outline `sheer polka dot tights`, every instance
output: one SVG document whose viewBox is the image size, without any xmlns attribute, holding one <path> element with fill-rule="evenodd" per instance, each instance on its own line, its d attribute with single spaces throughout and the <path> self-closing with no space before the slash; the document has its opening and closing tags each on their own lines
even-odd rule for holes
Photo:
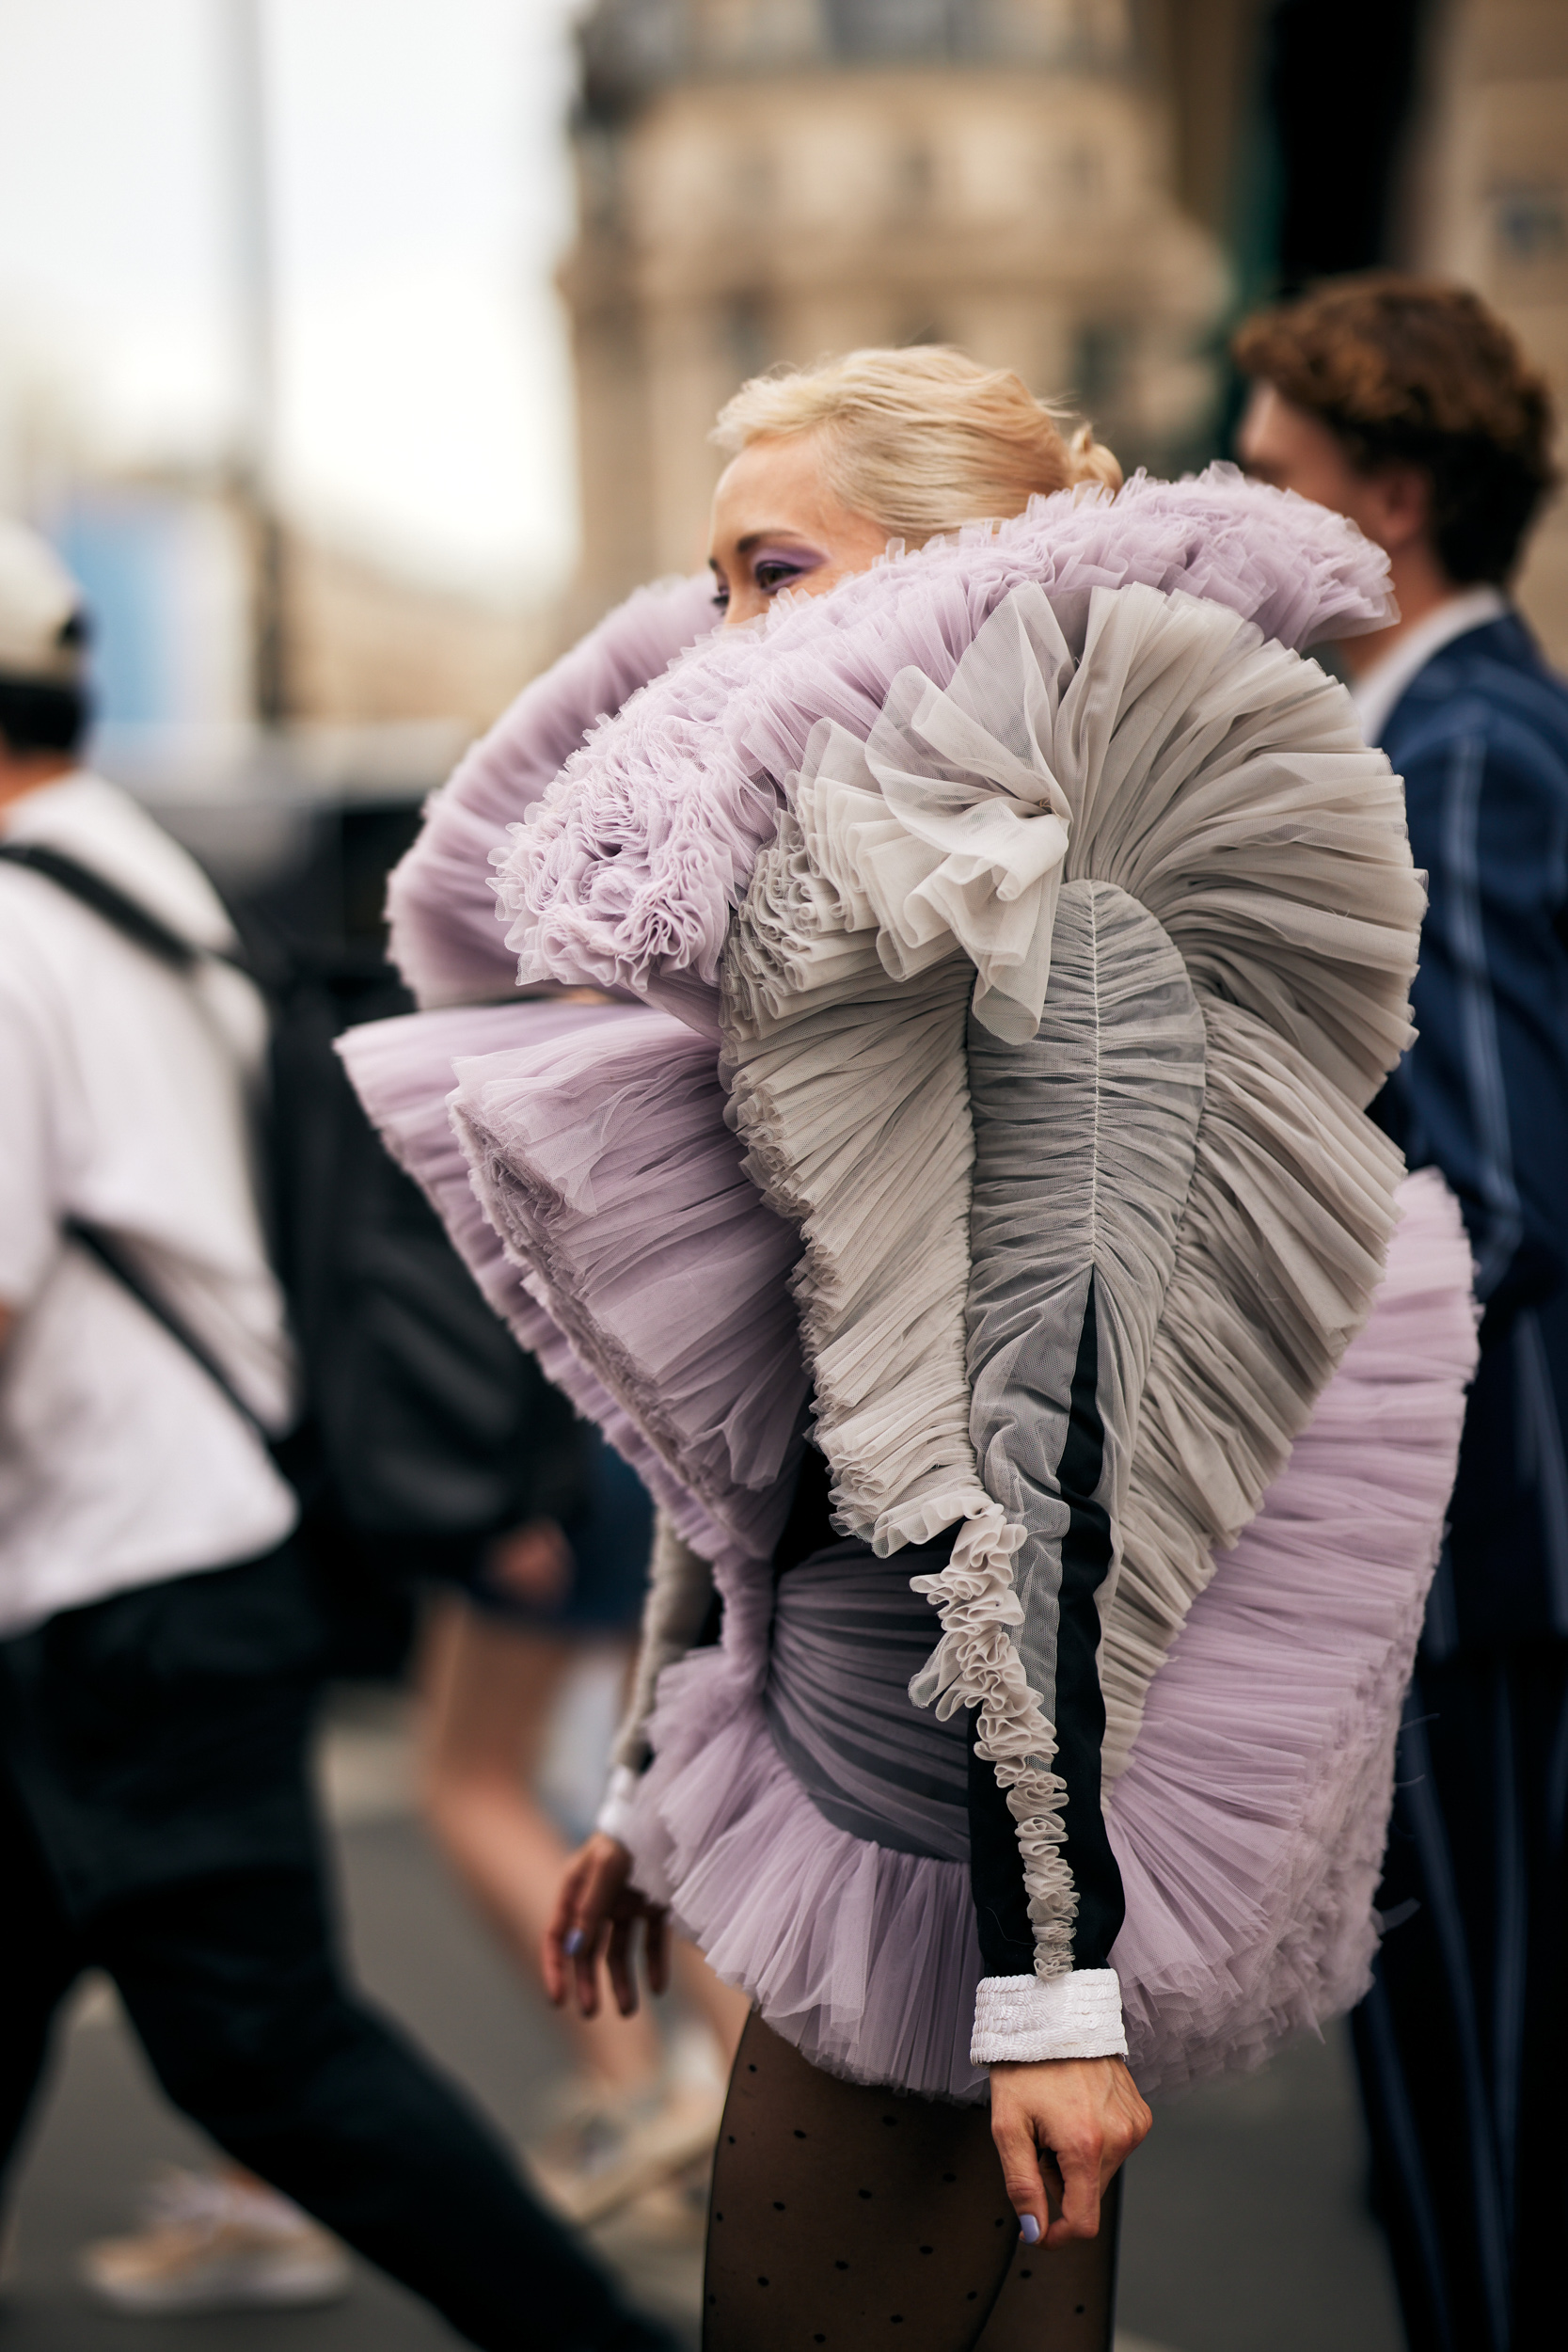
<svg viewBox="0 0 1568 2352">
<path fill-rule="evenodd" d="M 813 2067 L 752 2014 L 740 2043 L 718 2144 L 705 2283 L 704 2352 L 867 2352 L 885 2344 L 891 2352 L 1110 2352 L 1120 2179 L 1107 2201 L 1098 2239 L 1046 2252 L 1022 2245 L 990 2135 L 988 2112 L 846 2083 Z"/>
</svg>

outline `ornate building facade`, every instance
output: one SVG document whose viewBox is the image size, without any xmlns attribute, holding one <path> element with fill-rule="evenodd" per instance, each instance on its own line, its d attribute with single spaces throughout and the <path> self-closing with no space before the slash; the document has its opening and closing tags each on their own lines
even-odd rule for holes
<svg viewBox="0 0 1568 2352">
<path fill-rule="evenodd" d="M 601 0 L 582 25 L 583 93 L 574 134 L 580 192 L 579 239 L 562 273 L 576 348 L 585 539 L 578 617 L 587 619 L 640 580 L 698 563 L 718 459 L 706 438 L 718 407 L 741 380 L 769 365 L 868 343 L 950 340 L 1088 415 L 1123 458 L 1171 463 L 1204 424 L 1213 380 L 1200 350 L 1224 304 L 1226 278 L 1215 238 L 1180 211 L 1174 194 L 1173 121 L 1126 0 Z"/>
<path fill-rule="evenodd" d="M 1471 284 L 1503 314 L 1552 383 L 1560 417 L 1568 417 L 1568 7 L 1563 0 L 1450 0 L 1434 23 L 1425 105 L 1407 197 L 1409 258 L 1418 265 Z M 1556 663 L 1568 668 L 1568 498 L 1560 494 L 1534 535 L 1519 586 L 1520 603 Z"/>
</svg>

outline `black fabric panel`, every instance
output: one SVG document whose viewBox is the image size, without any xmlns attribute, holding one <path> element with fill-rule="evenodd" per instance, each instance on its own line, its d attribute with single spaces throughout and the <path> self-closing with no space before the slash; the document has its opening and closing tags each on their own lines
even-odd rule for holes
<svg viewBox="0 0 1568 2352">
<path fill-rule="evenodd" d="M 772 1563 L 774 1581 L 811 1556 L 832 1546 L 840 1538 L 832 1524 L 831 1496 L 832 1474 L 824 1454 L 809 1440 L 803 1451 L 789 1515 L 775 1549 Z"/>
<path fill-rule="evenodd" d="M 1105 1967 L 1125 1912 L 1122 1884 L 1101 1813 L 1101 1763 L 1106 1724 L 1097 1661 L 1101 1628 L 1096 1597 L 1111 1565 L 1112 1543 L 1108 1514 L 1094 1498 L 1103 1469 L 1104 1434 L 1098 1408 L 1097 1284 L 1091 1280 L 1072 1387 L 1069 1426 L 1058 1476 L 1071 1519 L 1063 1549 L 1056 1690 L 1057 1771 L 1068 1784 L 1066 1857 L 1079 1893 L 1073 1945 L 1075 1968 Z"/>
<path fill-rule="evenodd" d="M 1077 1889 L 1078 1906 L 1073 1934 L 1074 1968 L 1105 1967 L 1126 1910 L 1120 1876 L 1104 1826 L 1101 1804 L 1101 1760 L 1105 1724 L 1098 1664 L 1100 1625 L 1096 1596 L 1109 1569 L 1112 1547 L 1109 1517 L 1095 1496 L 1103 1467 L 1104 1433 L 1098 1408 L 1098 1342 L 1096 1289 L 1091 1279 L 1071 1388 L 1069 1431 L 1057 1478 L 1070 1520 L 1063 1545 L 1055 1708 L 1058 1748 L 1054 1767 L 1067 1785 L 1065 1857 Z M 971 1874 L 982 1956 L 988 1976 L 1033 1973 L 1035 1949 L 1015 1825 L 992 1770 L 974 1749 L 979 1711 L 972 1711 L 970 1775 Z"/>
<path fill-rule="evenodd" d="M 1034 1972 L 1035 1947 L 1015 1824 L 990 1763 L 980 1756 L 974 1744 L 980 1714 L 971 1708 L 968 1792 L 971 1850 L 971 1884 L 984 1969 L 987 1976 L 1024 1976 Z"/>
</svg>

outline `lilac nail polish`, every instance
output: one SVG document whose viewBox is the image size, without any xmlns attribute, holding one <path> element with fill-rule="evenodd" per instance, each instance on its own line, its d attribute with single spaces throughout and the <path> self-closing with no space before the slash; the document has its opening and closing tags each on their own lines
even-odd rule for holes
<svg viewBox="0 0 1568 2352">
<path fill-rule="evenodd" d="M 1039 2242 L 1041 2233 L 1038 2219 L 1032 2214 L 1024 2214 L 1021 2218 L 1021 2234 L 1024 2243 L 1032 2246 Z"/>
<path fill-rule="evenodd" d="M 579 1928 L 572 1928 L 563 1938 L 563 1949 L 568 1957 L 576 1958 L 585 1949 L 586 1938 L 584 1931 Z"/>
</svg>

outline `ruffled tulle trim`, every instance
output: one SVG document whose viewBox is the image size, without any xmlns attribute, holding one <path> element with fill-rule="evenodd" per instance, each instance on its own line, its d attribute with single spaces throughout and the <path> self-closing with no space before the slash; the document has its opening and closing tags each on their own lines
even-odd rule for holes
<svg viewBox="0 0 1568 2352">
<path fill-rule="evenodd" d="M 1126 1888 L 1127 1920 L 1115 1950 L 1134 2075 L 1151 2094 L 1265 2058 L 1288 2034 L 1344 2010 L 1366 1990 L 1398 1717 L 1438 1546 L 1476 1346 L 1467 1246 L 1454 1202 L 1433 1173 L 1402 1187 L 1403 1217 L 1369 1327 L 1350 1348 L 1255 1521 L 1197 1599 L 1153 1687 L 1130 1768 L 1109 1795 L 1105 1819 Z M 966 1869 L 872 1845 L 826 1821 L 781 1759 L 759 1702 L 768 1646 L 767 1601 L 754 1594 L 718 1650 L 697 1653 L 663 1675 L 653 1726 L 655 1759 L 640 1785 L 631 1834 L 639 1884 L 666 1901 L 723 1978 L 752 1994 L 773 2026 L 830 2071 L 963 2100 L 980 2092 L 967 2038 L 980 1966 Z"/>
<path fill-rule="evenodd" d="M 1392 1227 L 1400 1158 L 1360 1110 L 1409 1040 L 1407 994 L 1421 914 L 1396 779 L 1363 741 L 1344 688 L 1223 606 L 1142 585 L 1090 588 L 1064 619 L 1055 590 L 1026 582 L 990 612 L 954 663 L 898 671 L 863 736 L 832 715 L 817 720 L 774 837 L 758 857 L 721 961 L 722 1066 L 749 1172 L 805 1242 L 794 1282 L 839 1524 L 890 1551 L 942 1501 L 964 1530 L 932 1597 L 955 1626 L 939 1676 L 982 1710 L 982 1738 L 1017 1822 L 1042 1975 L 1069 1965 L 1075 1892 L 1060 1855 L 1064 1787 L 1054 1770 L 1053 1625 L 1034 1629 L 1047 1677 L 1034 1689 L 1020 1661 L 1009 1552 L 979 1532 L 1008 1495 L 983 1486 L 972 1443 L 974 1349 L 965 1299 L 991 1275 L 969 1213 L 974 1150 L 964 1014 L 1020 1051 L 1040 1025 L 1063 886 L 1091 940 L 1138 932 L 1128 970 L 1076 977 L 1097 1040 L 1100 986 L 1180 986 L 1202 1034 L 1202 1110 L 1188 1103 L 1161 1148 L 1191 1165 L 1177 1187 L 1175 1253 L 1117 1263 L 1116 1229 L 1136 1219 L 1148 1185 L 1121 1168 L 1096 1043 L 1082 1139 L 1105 1214 L 1084 1236 L 1081 1267 L 1112 1295 L 1099 1403 L 1114 1473 L 1103 1495 L 1115 1545 L 1102 1653 L 1107 1775 L 1125 1766 L 1149 1680 L 1222 1549 L 1240 1535 L 1370 1305 Z M 1035 1559 L 1032 1607 L 1053 1615 L 1050 1562 Z M 1166 1055 L 1147 1049 L 1140 1087 L 1152 1100 Z M 851 673 L 853 644 L 834 645 L 833 675 Z M 1129 1047 L 1121 1082 L 1138 1094 L 1137 1052 Z M 970 1591 L 970 1550 L 989 1570 Z"/>
<path fill-rule="evenodd" d="M 701 1652 L 665 1673 L 651 1729 L 656 1756 L 639 1787 L 634 1840 L 639 1884 L 670 1906 L 677 1928 L 699 1944 L 714 1972 L 755 1999 L 770 2026 L 823 2069 L 855 2082 L 895 2084 L 924 2095 L 971 2100 L 984 2095 L 984 2081 L 968 2056 L 974 1988 L 982 1972 L 966 1867 L 877 1846 L 828 1822 L 781 1758 L 754 1692 L 721 1654 Z"/>
<path fill-rule="evenodd" d="M 422 1006 L 430 1009 L 511 996 L 515 981 L 515 955 L 508 948 L 493 870 L 510 826 L 546 793 L 563 765 L 598 723 L 716 625 L 710 580 L 707 575 L 641 587 L 520 693 L 428 804 L 419 837 L 388 879 L 389 954 Z"/>
<path fill-rule="evenodd" d="M 942 1639 L 916 1692 L 937 1700 L 942 1714 L 977 1708 L 976 1749 L 992 1765 L 1014 1820 L 1042 1974 L 1070 1968 L 1074 1886 L 1064 1859 L 1066 1783 L 1053 1769 L 1057 1734 L 1028 1682 L 1010 1632 L 1022 1618 L 1009 1565 L 1022 1535 L 986 1492 L 973 1451 L 963 1344 L 973 1139 L 963 1037 L 972 970 L 958 955 L 894 978 L 883 970 L 870 931 L 853 935 L 800 855 L 799 830 L 786 814 L 778 838 L 762 855 L 725 954 L 723 1005 L 729 1118 L 747 1148 L 745 1167 L 773 1208 L 799 1225 L 805 1248 L 792 1280 L 813 1383 L 816 1440 L 829 1463 L 836 1523 L 885 1556 L 958 1524 L 951 1563 L 942 1575 L 915 1581 L 938 1608 Z"/>
<path fill-rule="evenodd" d="M 897 673 L 911 666 L 943 688 L 984 621 L 1021 584 L 1038 582 L 1080 649 L 1092 589 L 1138 583 L 1209 600 L 1256 624 L 1263 637 L 1294 647 L 1379 626 L 1390 610 L 1386 559 L 1349 524 L 1310 502 L 1243 481 L 1233 467 L 1220 466 L 1176 485 L 1135 476 L 1113 501 L 1064 491 L 994 531 L 976 527 L 845 583 L 829 598 L 781 600 L 763 628 L 721 632 L 641 693 L 576 755 L 515 834 L 499 882 L 523 978 L 631 987 L 697 1025 L 715 1026 L 719 964 L 732 910 L 744 895 L 758 850 L 771 838 L 789 779 L 803 764 L 812 726 L 826 717 L 863 740 L 873 730 Z"/>
<path fill-rule="evenodd" d="M 533 1266 L 517 1263 L 482 1206 L 464 1149 L 450 1118 L 457 1064 L 470 1057 L 508 1059 L 511 1053 L 590 1039 L 629 1018 L 622 1008 L 533 1000 L 495 1007 L 452 1008 L 355 1026 L 338 1040 L 338 1050 L 363 1106 L 392 1155 L 426 1194 L 488 1303 L 551 1381 L 631 1464 L 680 1536 L 706 1560 L 730 1566 L 752 1553 L 736 1543 L 724 1515 L 711 1516 L 692 1486 L 652 1443 L 636 1415 L 598 1377 L 568 1336 L 569 1323 Z M 753 1194 L 750 1211 L 760 1221 L 775 1224 Z"/>
<path fill-rule="evenodd" d="M 712 1046 L 671 1019 L 641 1010 L 532 1048 L 458 1062 L 451 1113 L 483 1206 L 534 1297 L 546 1306 L 584 1365 L 637 1425 L 664 1465 L 690 1490 L 738 1556 L 767 1559 L 783 1527 L 802 1438 L 808 1392 L 787 1284 L 800 1245 L 793 1228 L 760 1203 L 727 1126 Z"/>
</svg>

